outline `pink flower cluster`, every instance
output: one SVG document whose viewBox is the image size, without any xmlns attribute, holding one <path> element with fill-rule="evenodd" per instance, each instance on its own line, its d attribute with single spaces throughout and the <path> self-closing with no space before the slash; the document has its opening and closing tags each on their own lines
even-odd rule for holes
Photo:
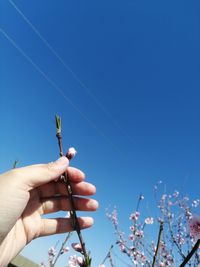
<svg viewBox="0 0 200 267">
<path fill-rule="evenodd" d="M 70 255 L 68 263 L 68 267 L 80 267 L 78 266 L 82 267 L 83 265 L 83 258 L 81 257 L 79 257 L 75 255 L 71 256 Z"/>
<path fill-rule="evenodd" d="M 133 222 L 137 221 L 140 215 L 140 212 L 137 211 L 133 213 L 130 215 L 130 220 L 135 221 Z"/>
<path fill-rule="evenodd" d="M 56 249 L 52 246 L 53 247 L 49 248 L 48 253 L 48 258 L 49 262 L 52 262 L 57 253 L 56 254 Z"/>
<path fill-rule="evenodd" d="M 155 259 L 155 266 L 160 267 L 167 267 L 178 266 L 186 257 L 188 253 L 192 248 L 197 240 L 200 239 L 200 216 L 194 214 L 194 210 L 200 205 L 200 200 L 198 199 L 191 201 L 188 196 L 181 197 L 181 194 L 176 190 L 171 194 L 162 194 L 158 197 L 158 189 L 162 182 L 159 182 L 154 188 L 154 194 L 158 210 L 158 217 L 148 216 L 149 217 L 143 215 L 141 210 L 140 203 L 144 200 L 144 196 L 140 194 L 135 210 L 129 215 L 130 223 L 129 232 L 126 233 L 120 229 L 117 210 L 116 207 L 110 214 L 107 210 L 106 214 L 108 218 L 112 223 L 115 230 L 116 238 L 116 243 L 123 255 L 128 257 L 131 262 L 131 266 L 138 267 L 152 267 Z M 83 258 L 76 255 L 69 256 L 69 258 L 67 267 L 84 267 L 86 266 Z M 197 250 L 194 257 L 190 260 L 190 266 L 200 266 L 200 251 Z M 48 251 L 48 257 L 50 264 L 54 261 L 55 256 L 57 255 L 55 247 L 50 248 Z M 77 252 L 83 254 L 82 248 L 79 243 L 72 243 L 71 246 Z M 61 254 L 69 251 L 69 247 L 65 247 L 61 252 Z M 162 225 L 162 232 L 160 240 L 158 238 L 161 229 Z M 44 263 L 40 263 L 40 267 L 45 267 Z M 101 264 L 97 267 L 105 267 L 105 264 Z M 150 239 L 147 233 L 148 229 L 150 232 Z M 160 229 L 153 229 L 159 225 Z M 154 234 L 151 236 L 151 231 Z"/>
<path fill-rule="evenodd" d="M 182 197 L 180 193 L 176 190 L 171 194 L 162 194 L 158 198 L 158 189 L 163 182 L 159 181 L 154 188 L 154 196 L 157 201 L 157 207 L 159 211 L 156 221 L 153 217 L 149 216 L 145 218 L 141 214 L 141 208 L 139 212 L 140 200 L 144 200 L 144 196 L 139 196 L 136 210 L 131 214 L 129 218 L 131 222 L 130 231 L 126 239 L 125 237 L 125 233 L 120 230 L 116 208 L 111 214 L 107 213 L 108 218 L 110 219 L 115 229 L 115 233 L 117 237 L 116 243 L 119 247 L 121 252 L 129 258 L 134 266 L 143 266 L 148 267 L 152 266 L 153 258 L 155 255 L 156 259 L 156 266 L 161 267 L 168 267 L 178 265 L 185 259 L 188 253 L 192 248 L 197 240 L 200 239 L 200 216 L 194 216 L 193 214 L 194 210 L 200 205 L 200 200 L 198 199 L 191 201 L 188 196 Z M 157 255 L 157 241 L 158 237 L 155 236 L 156 242 L 147 243 L 146 231 L 150 229 L 149 227 L 155 227 L 158 225 L 163 225 L 161 238 L 159 242 L 159 250 Z M 200 266 L 200 253 L 198 250 L 191 261 L 190 266 Z M 159 233 L 159 230 L 153 232 Z"/>
</svg>

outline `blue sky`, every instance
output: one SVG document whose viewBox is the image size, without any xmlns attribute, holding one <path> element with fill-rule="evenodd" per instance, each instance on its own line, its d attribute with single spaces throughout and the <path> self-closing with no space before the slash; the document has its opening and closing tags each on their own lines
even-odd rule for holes
<svg viewBox="0 0 200 267">
<path fill-rule="evenodd" d="M 59 156 L 55 134 L 54 115 L 58 114 L 62 117 L 64 147 L 74 146 L 78 151 L 77 157 L 73 160 L 72 165 L 79 167 L 87 174 L 87 180 L 97 185 L 97 193 L 95 197 L 100 203 L 100 209 L 94 214 L 95 224 L 93 228 L 84 232 L 85 240 L 92 251 L 94 267 L 103 259 L 110 245 L 114 240 L 113 230 L 105 216 L 105 208 L 118 206 L 122 227 L 127 228 L 129 215 L 135 207 L 138 194 L 143 193 L 152 210 L 152 189 L 157 180 L 163 180 L 169 191 L 179 190 L 183 195 L 187 194 L 193 199 L 199 197 L 200 157 L 200 51 L 200 1 L 154 1 L 121 0 L 111 1 L 71 0 L 49 1 L 1 0 L 0 5 L 1 42 L 0 55 L 0 107 L 1 131 L 0 168 L 1 172 L 8 170 L 17 158 L 20 166 L 51 161 Z M 46 258 L 46 250 L 58 240 L 62 240 L 62 235 L 33 241 L 22 253 L 38 262 Z M 23 18 L 22 13 L 29 21 L 38 30 L 37 34 Z M 44 43 L 45 39 L 51 49 Z M 60 266 L 64 266 L 64 259 Z"/>
</svg>

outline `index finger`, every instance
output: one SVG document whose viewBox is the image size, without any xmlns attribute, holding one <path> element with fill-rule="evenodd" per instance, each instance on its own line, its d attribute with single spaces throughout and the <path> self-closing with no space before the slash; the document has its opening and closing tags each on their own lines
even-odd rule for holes
<svg viewBox="0 0 200 267">
<path fill-rule="evenodd" d="M 60 157 L 58 160 L 47 164 L 40 164 L 28 166 L 20 168 L 13 169 L 11 172 L 13 173 L 12 178 L 12 182 L 16 181 L 17 185 L 19 182 L 28 187 L 28 190 L 32 189 L 41 185 L 57 179 L 58 178 L 65 172 L 66 172 L 69 164 L 69 160 L 65 157 Z M 74 177 L 74 179 L 78 179 L 79 176 L 75 170 L 70 171 L 69 169 L 69 175 L 70 177 Z M 8 177 L 10 177 L 9 174 Z"/>
</svg>

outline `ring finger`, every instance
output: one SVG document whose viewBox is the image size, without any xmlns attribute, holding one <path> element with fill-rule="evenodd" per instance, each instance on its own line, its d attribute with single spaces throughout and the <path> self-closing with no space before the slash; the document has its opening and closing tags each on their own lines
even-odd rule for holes
<svg viewBox="0 0 200 267">
<path fill-rule="evenodd" d="M 61 196 L 57 197 L 55 197 L 41 200 L 41 205 L 39 211 L 41 215 L 55 212 L 62 211 L 67 211 L 72 210 L 72 208 L 69 199 L 65 197 Z M 83 211 L 95 211 L 98 207 L 98 203 L 96 200 L 85 198 L 73 197 L 73 199 L 74 205 L 76 210 Z"/>
</svg>

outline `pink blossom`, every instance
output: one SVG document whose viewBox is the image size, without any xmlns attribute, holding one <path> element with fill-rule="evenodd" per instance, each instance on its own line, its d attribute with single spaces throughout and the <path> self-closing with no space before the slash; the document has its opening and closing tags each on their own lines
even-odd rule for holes
<svg viewBox="0 0 200 267">
<path fill-rule="evenodd" d="M 200 216 L 193 216 L 189 221 L 189 226 L 191 235 L 192 235 L 195 240 L 200 239 Z"/>
<path fill-rule="evenodd" d="M 136 229 L 136 227 L 132 225 L 131 227 L 130 225 L 130 231 L 134 232 Z"/>
<path fill-rule="evenodd" d="M 120 251 L 124 253 L 126 252 L 126 250 L 125 243 L 122 241 L 117 241 L 116 244 L 119 244 Z"/>
<path fill-rule="evenodd" d="M 77 265 L 77 256 L 75 255 L 71 256 L 70 255 L 68 263 L 68 267 L 76 267 Z"/>
<path fill-rule="evenodd" d="M 176 198 L 179 196 L 179 192 L 175 190 L 173 194 L 173 197 Z"/>
<path fill-rule="evenodd" d="M 134 221 L 138 220 L 139 216 L 140 216 L 140 212 L 136 211 L 136 212 L 131 214 L 130 216 L 130 220 Z"/>
<path fill-rule="evenodd" d="M 48 255 L 51 256 L 55 256 L 56 255 L 56 251 L 54 247 L 52 246 L 48 251 Z"/>
<path fill-rule="evenodd" d="M 194 200 L 192 203 L 192 207 L 196 207 L 194 208 L 198 207 L 198 206 L 200 202 L 200 200 L 198 199 Z"/>
<path fill-rule="evenodd" d="M 72 267 L 83 266 L 83 262 L 84 262 L 82 257 L 78 257 L 75 255 L 71 256 L 70 255 L 68 263 L 68 267 Z"/>
<path fill-rule="evenodd" d="M 108 212 L 106 214 L 109 219 L 110 220 L 111 220 L 114 226 L 117 227 L 118 223 L 118 221 L 117 212 L 116 207 L 112 212 L 110 215 Z"/>
<path fill-rule="evenodd" d="M 136 230 L 135 235 L 140 238 L 144 237 L 144 232 L 141 230 Z"/>
<path fill-rule="evenodd" d="M 63 253 L 67 253 L 70 249 L 69 247 L 65 247 L 64 249 L 63 247 Z"/>
<path fill-rule="evenodd" d="M 82 253 L 82 248 L 81 244 L 77 243 L 72 243 L 71 245 L 74 250 L 78 252 Z"/>
<path fill-rule="evenodd" d="M 78 152 L 74 149 L 76 148 L 70 147 L 72 148 L 69 148 L 67 153 L 66 156 L 69 160 L 73 158 L 77 153 Z"/>
<path fill-rule="evenodd" d="M 185 213 L 186 218 L 188 218 L 190 220 L 192 218 L 192 214 L 188 208 L 187 210 L 186 208 Z"/>
<path fill-rule="evenodd" d="M 153 217 L 147 217 L 145 220 L 145 224 L 153 224 L 154 220 L 153 221 Z"/>
<path fill-rule="evenodd" d="M 52 262 L 54 258 L 56 255 L 56 249 L 52 246 L 48 251 L 48 258 L 49 262 Z"/>
<path fill-rule="evenodd" d="M 83 258 L 79 256 L 78 258 L 77 256 L 77 262 L 81 267 L 83 264 Z"/>
<path fill-rule="evenodd" d="M 135 235 L 131 234 L 129 236 L 129 240 L 134 240 L 135 239 Z"/>
<path fill-rule="evenodd" d="M 173 202 L 172 201 L 168 201 L 168 205 L 171 206 L 173 205 Z"/>
<path fill-rule="evenodd" d="M 141 194 L 139 198 L 140 200 L 144 200 L 144 195 Z"/>
</svg>

